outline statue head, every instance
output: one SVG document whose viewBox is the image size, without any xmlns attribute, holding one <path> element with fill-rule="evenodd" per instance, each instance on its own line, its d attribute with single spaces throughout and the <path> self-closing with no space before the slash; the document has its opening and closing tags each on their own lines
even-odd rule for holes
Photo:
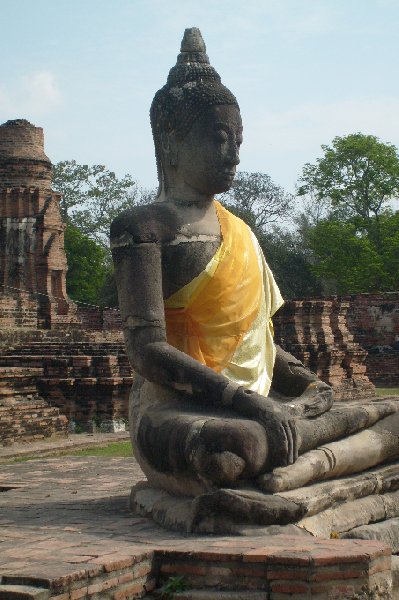
<svg viewBox="0 0 399 600">
<path fill-rule="evenodd" d="M 170 70 L 166 85 L 155 94 L 150 111 L 151 123 L 155 147 L 159 185 L 159 192 L 168 190 L 168 173 L 178 159 L 176 148 L 184 141 L 196 125 L 199 131 L 203 129 L 207 121 L 216 119 L 225 106 L 225 114 L 232 112 L 228 107 L 234 107 L 234 112 L 239 116 L 239 107 L 235 97 L 221 82 L 221 78 L 209 62 L 204 42 L 198 28 L 185 29 L 185 31 L 176 65 Z M 214 191 L 226 191 L 222 189 Z"/>
</svg>

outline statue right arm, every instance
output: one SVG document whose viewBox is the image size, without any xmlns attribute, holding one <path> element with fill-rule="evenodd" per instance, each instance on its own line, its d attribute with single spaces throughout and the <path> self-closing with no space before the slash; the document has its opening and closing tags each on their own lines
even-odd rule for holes
<svg viewBox="0 0 399 600">
<path fill-rule="evenodd" d="M 122 238 L 112 240 L 115 272 L 123 327 L 129 359 L 133 367 L 137 372 L 150 381 L 168 386 L 183 391 L 204 402 L 212 404 L 221 404 L 224 390 L 229 386 L 229 380 L 168 344 L 166 338 L 164 309 L 162 289 L 161 250 L 160 244 L 156 242 L 128 243 Z"/>
</svg>

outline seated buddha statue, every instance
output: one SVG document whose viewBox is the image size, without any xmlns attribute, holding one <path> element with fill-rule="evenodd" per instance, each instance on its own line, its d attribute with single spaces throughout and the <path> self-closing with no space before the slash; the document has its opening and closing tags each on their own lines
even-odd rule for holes
<svg viewBox="0 0 399 600">
<path fill-rule="evenodd" d="M 170 71 L 166 84 L 155 95 L 150 112 L 159 182 L 158 195 L 152 204 L 135 207 L 118 215 L 111 227 L 111 243 L 127 352 L 136 376 L 130 399 L 130 424 L 135 456 L 151 485 L 181 496 L 195 496 L 217 489 L 259 483 L 264 475 L 293 464 L 301 453 L 335 438 L 338 418 L 327 418 L 333 402 L 333 391 L 298 360 L 273 343 L 272 316 L 284 302 L 254 234 L 246 224 L 216 201 L 214 196 L 230 189 L 238 166 L 243 130 L 237 98 L 221 83 L 220 77 L 210 64 L 200 32 L 194 28 L 185 31 L 177 63 Z"/>
</svg>

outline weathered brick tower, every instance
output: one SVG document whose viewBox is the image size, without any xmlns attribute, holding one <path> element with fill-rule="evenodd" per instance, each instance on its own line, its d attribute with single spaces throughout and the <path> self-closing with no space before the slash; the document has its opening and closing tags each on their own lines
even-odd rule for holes
<svg viewBox="0 0 399 600">
<path fill-rule="evenodd" d="M 64 249 L 64 225 L 61 220 L 59 206 L 60 194 L 51 190 L 52 164 L 45 154 L 43 130 L 22 119 L 8 121 L 0 126 L 0 327 L 52 328 L 64 324 L 77 323 L 76 306 L 66 296 L 66 278 L 67 264 Z"/>
</svg>

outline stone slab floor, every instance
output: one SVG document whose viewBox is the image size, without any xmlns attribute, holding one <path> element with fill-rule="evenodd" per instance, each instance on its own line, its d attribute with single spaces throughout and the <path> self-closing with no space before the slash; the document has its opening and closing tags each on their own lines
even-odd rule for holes
<svg viewBox="0 0 399 600">
<path fill-rule="evenodd" d="M 134 517 L 128 510 L 127 501 L 131 485 L 144 477 L 134 459 L 91 457 L 60 457 L 0 465 L 0 598 L 76 600 L 80 598 L 99 598 L 120 600 L 142 596 L 155 587 L 160 575 L 185 574 L 193 579 L 206 577 L 208 584 L 224 582 L 225 591 L 211 597 L 217 598 L 242 597 L 265 598 L 328 598 L 325 579 L 338 580 L 342 590 L 357 578 L 374 577 L 374 589 L 388 590 L 377 598 L 391 598 L 385 577 L 390 571 L 390 550 L 381 543 L 343 540 L 315 540 L 309 538 L 281 536 L 266 539 L 261 537 L 190 537 L 162 530 L 147 519 Z M 235 596 L 231 590 L 238 578 L 247 589 L 253 588 L 253 595 Z M 324 573 L 315 589 L 314 575 L 317 564 Z M 151 562 L 154 552 L 167 557 L 156 566 Z M 349 593 L 341 598 L 356 597 Z M 273 579 L 270 564 L 274 564 Z"/>
</svg>

